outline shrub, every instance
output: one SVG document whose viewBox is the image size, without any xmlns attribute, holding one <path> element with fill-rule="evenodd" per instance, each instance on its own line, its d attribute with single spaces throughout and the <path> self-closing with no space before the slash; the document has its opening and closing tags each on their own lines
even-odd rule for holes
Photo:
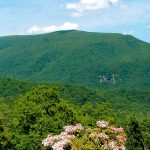
<svg viewBox="0 0 150 150">
<path fill-rule="evenodd" d="M 64 127 L 64 131 L 59 135 L 48 135 L 48 137 L 42 141 L 42 143 L 46 149 L 53 150 L 125 150 L 126 137 L 125 139 L 125 137 L 126 135 L 123 128 L 116 128 L 115 125 L 109 125 L 109 123 L 105 121 L 97 121 L 96 125 L 98 126 L 95 128 L 85 128 L 80 124 L 76 124 L 75 126 L 71 125 L 66 126 Z"/>
</svg>

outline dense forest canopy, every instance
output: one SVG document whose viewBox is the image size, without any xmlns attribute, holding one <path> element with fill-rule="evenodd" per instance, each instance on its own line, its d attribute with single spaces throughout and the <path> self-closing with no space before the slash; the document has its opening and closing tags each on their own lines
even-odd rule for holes
<svg viewBox="0 0 150 150">
<path fill-rule="evenodd" d="M 150 76 L 149 71 L 150 65 L 149 61 L 150 57 L 150 44 L 142 41 L 130 35 L 126 35 L 113 33 L 95 33 L 71 30 L 69 31 L 60 31 L 46 34 L 25 36 L 14 36 L 0 37 L 0 75 L 19 79 L 35 81 L 48 83 L 67 84 L 74 84 L 83 86 L 98 87 L 107 87 L 105 88 L 114 87 L 119 87 L 140 88 L 138 87 L 145 88 L 150 87 L 150 83 L 149 80 Z"/>
<path fill-rule="evenodd" d="M 1 78 L 1 82 L 0 91 L 4 91 L 0 93 L 1 100 L 0 98 L 0 140 L 1 138 L 0 147 L 2 150 L 9 149 L 32 149 L 44 149 L 41 142 L 49 133 L 57 134 L 62 130 L 63 126 L 70 124 L 82 123 L 85 126 L 89 127 L 93 127 L 97 120 L 106 120 L 119 126 L 124 127 L 127 133 L 128 137 L 127 147 L 142 148 L 142 144 L 143 140 L 146 147 L 149 148 L 150 138 L 149 126 L 150 120 L 149 116 L 150 112 L 150 94 L 149 90 L 131 89 L 133 90 L 122 89 L 102 90 L 85 88 L 79 86 L 63 85 L 41 85 L 19 81 L 6 78 Z M 10 98 L 10 93 L 13 93 L 11 97 Z M 9 93 L 7 95 L 2 93 Z"/>
<path fill-rule="evenodd" d="M 42 141 L 46 138 L 48 134 L 54 135 L 62 132 L 64 126 L 73 125 L 80 123 L 86 128 L 90 128 L 94 130 L 95 123 L 99 120 L 104 120 L 110 124 L 114 124 L 121 129 L 124 128 L 127 138 L 126 148 L 130 150 L 144 150 L 150 149 L 150 69 L 150 44 L 139 40 L 129 35 L 116 34 L 94 33 L 71 30 L 45 34 L 28 36 L 14 36 L 0 37 L 0 150 L 45 150 Z M 86 139 L 83 135 L 83 141 Z M 75 145 L 81 144 L 79 142 Z"/>
</svg>

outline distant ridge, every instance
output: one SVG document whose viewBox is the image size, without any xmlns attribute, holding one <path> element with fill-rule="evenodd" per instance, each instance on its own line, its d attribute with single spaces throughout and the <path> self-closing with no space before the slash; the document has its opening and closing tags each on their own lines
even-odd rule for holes
<svg viewBox="0 0 150 150">
<path fill-rule="evenodd" d="M 37 82 L 44 82 L 64 84 L 74 84 L 93 87 L 128 87 L 145 88 L 150 87 L 150 44 L 142 41 L 130 35 L 125 35 L 117 33 L 99 33 L 71 30 L 67 31 L 58 31 L 50 33 L 35 35 L 13 36 L 0 37 L 0 76 L 5 76 L 18 79 L 25 80 L 29 80 Z"/>
</svg>

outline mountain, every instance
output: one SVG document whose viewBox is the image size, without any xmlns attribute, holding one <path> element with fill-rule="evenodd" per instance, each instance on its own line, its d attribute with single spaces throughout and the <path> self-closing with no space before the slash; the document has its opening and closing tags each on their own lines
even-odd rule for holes
<svg viewBox="0 0 150 150">
<path fill-rule="evenodd" d="M 38 35 L 12 36 L 0 37 L 0 76 L 4 76 L 24 80 L 28 80 L 45 83 L 73 84 L 92 87 L 125 87 L 148 88 L 150 87 L 150 44 L 142 41 L 130 35 L 126 35 L 111 33 L 95 33 L 80 31 L 71 30 L 69 31 L 58 31 L 56 32 Z"/>
</svg>

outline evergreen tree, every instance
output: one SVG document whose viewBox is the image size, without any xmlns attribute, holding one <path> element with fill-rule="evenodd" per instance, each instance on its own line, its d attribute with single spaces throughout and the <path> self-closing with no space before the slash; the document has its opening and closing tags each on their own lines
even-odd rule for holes
<svg viewBox="0 0 150 150">
<path fill-rule="evenodd" d="M 128 126 L 127 135 L 128 133 L 128 139 L 129 149 L 132 150 L 136 150 L 138 148 L 142 148 L 142 150 L 146 150 L 144 143 L 144 140 L 141 132 L 141 128 L 138 122 L 135 118 L 132 118 L 130 121 L 129 125 Z"/>
</svg>

